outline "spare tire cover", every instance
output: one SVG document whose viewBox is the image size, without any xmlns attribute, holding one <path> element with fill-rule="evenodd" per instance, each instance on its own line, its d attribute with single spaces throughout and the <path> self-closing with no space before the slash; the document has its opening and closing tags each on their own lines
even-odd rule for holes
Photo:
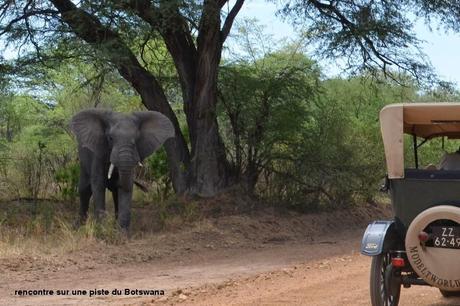
<svg viewBox="0 0 460 306">
<path fill-rule="evenodd" d="M 456 222 L 460 224 L 460 207 L 444 205 L 430 208 L 419 214 L 411 223 L 407 231 L 405 242 L 406 250 L 408 259 L 416 273 L 428 283 L 443 290 L 452 291 L 460 291 L 460 249 L 439 248 L 431 247 L 422 247 L 418 237 L 419 233 L 425 229 L 428 225 L 434 221 L 442 219 L 448 219 Z"/>
</svg>

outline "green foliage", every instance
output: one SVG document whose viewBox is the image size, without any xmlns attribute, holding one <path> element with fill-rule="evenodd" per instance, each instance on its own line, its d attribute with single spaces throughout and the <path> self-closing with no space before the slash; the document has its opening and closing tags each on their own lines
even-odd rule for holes
<svg viewBox="0 0 460 306">
<path fill-rule="evenodd" d="M 244 42 L 267 39 L 258 31 L 247 31 L 249 23 L 239 31 L 244 49 L 233 56 L 233 61 L 223 66 L 221 70 L 219 87 L 220 97 L 219 121 L 226 147 L 237 177 L 246 189 L 276 203 L 281 203 L 303 210 L 310 210 L 341 206 L 373 199 L 378 189 L 379 183 L 385 174 L 384 156 L 378 119 L 379 110 L 386 104 L 418 100 L 415 86 L 400 86 L 397 82 L 373 80 L 366 76 L 344 79 L 321 80 L 320 71 L 315 63 L 303 55 L 294 44 L 277 51 L 269 47 L 254 48 Z M 407 79 L 405 83 L 410 85 L 410 78 L 401 75 L 398 79 Z"/>
<path fill-rule="evenodd" d="M 319 70 L 311 60 L 288 48 L 282 51 L 269 53 L 254 61 L 240 60 L 222 67 L 220 88 L 222 107 L 220 115 L 221 126 L 228 151 L 236 172 L 249 191 L 256 190 L 258 194 L 276 203 L 283 203 L 301 210 L 311 210 L 342 206 L 373 199 L 378 189 L 379 183 L 385 174 L 384 156 L 378 119 L 379 110 L 386 104 L 411 101 L 418 99 L 415 86 L 401 86 L 390 81 L 371 81 L 367 77 L 321 80 Z"/>
<path fill-rule="evenodd" d="M 24 197 L 36 199 L 40 197 L 46 197 L 53 196 L 54 190 L 53 178 L 56 170 L 67 165 L 75 155 L 75 145 L 69 135 L 57 124 L 53 124 L 54 116 L 46 117 L 54 112 L 42 103 L 30 99 L 28 106 L 18 111 L 22 118 L 30 119 L 21 123 L 21 130 L 15 136 L 8 145 L 8 166 L 2 178 L 8 188 L 15 191 L 14 196 L 18 198 Z"/>
<path fill-rule="evenodd" d="M 46 178 L 47 173 L 45 169 L 46 144 L 38 140 L 35 142 L 16 142 L 12 148 L 12 153 L 14 154 L 15 158 L 9 173 L 13 179 L 16 179 L 16 181 L 11 180 L 9 181 L 16 190 L 18 198 L 23 197 L 29 198 L 36 200 L 39 198 L 41 191 L 46 190 L 46 186 L 48 182 Z"/>
<path fill-rule="evenodd" d="M 284 158 L 277 161 L 274 168 L 276 175 L 272 177 L 274 187 L 269 193 L 279 200 L 303 210 L 342 206 L 362 201 L 368 201 L 376 194 L 379 182 L 385 175 L 384 157 L 379 128 L 378 113 L 385 104 L 406 101 L 415 98 L 415 90 L 386 83 L 370 83 L 364 78 L 336 79 L 324 81 L 321 85 L 322 91 L 299 130 L 298 141 L 287 148 Z"/>
<path fill-rule="evenodd" d="M 163 202 L 172 194 L 172 190 L 171 181 L 169 175 L 169 170 L 168 166 L 166 153 L 164 149 L 162 148 L 146 159 L 144 163 L 144 169 L 142 169 L 142 175 L 145 180 L 149 181 L 153 181 L 152 188 L 154 189 L 149 192 L 154 196 L 149 200 Z"/>
<path fill-rule="evenodd" d="M 39 94 L 37 99 L 24 95 L 9 95 L 0 100 L 0 156 L 4 157 L 0 161 L 0 189 L 3 198 L 55 198 L 71 202 L 76 202 L 79 167 L 76 161 L 77 155 L 76 143 L 70 132 L 68 124 L 71 116 L 83 108 L 98 106 L 109 108 L 119 111 L 131 111 L 139 109 L 139 98 L 135 96 L 130 87 L 107 67 L 87 64 L 83 62 L 67 62 L 54 69 L 47 70 L 45 79 L 37 78 L 33 79 L 33 86 Z"/>
<path fill-rule="evenodd" d="M 149 171 L 151 171 L 150 177 L 151 177 L 158 180 L 159 179 L 164 179 L 168 174 L 168 168 L 165 150 L 163 148 L 159 150 L 159 151 L 152 155 L 147 158 L 146 163 L 147 166 Z"/>
<path fill-rule="evenodd" d="M 130 86 L 116 74 L 112 67 L 105 65 L 93 64 L 75 61 L 67 61 L 55 69 L 46 70 L 46 81 L 36 82 L 35 87 L 41 92 L 46 93 L 41 98 L 46 101 L 50 101 L 54 105 L 53 116 L 56 122 L 63 123 L 62 120 L 67 120 L 74 114 L 84 108 L 99 107 L 112 109 L 123 112 L 139 109 L 140 105 L 140 101 Z"/>
<path fill-rule="evenodd" d="M 297 130 L 308 113 L 309 104 L 317 93 L 319 78 L 319 71 L 312 61 L 308 59 L 303 55 L 287 49 L 279 52 L 268 54 L 264 57 L 251 63 L 242 61 L 224 66 L 221 70 L 220 97 L 221 103 L 221 127 L 223 131 L 229 153 L 236 175 L 244 180 L 249 191 L 252 192 L 263 168 L 267 166 L 284 146 L 297 138 Z"/>
<path fill-rule="evenodd" d="M 393 81 L 369 81 L 369 74 L 345 78 L 325 79 L 319 66 L 302 52 L 301 45 L 292 43 L 281 48 L 262 32 L 254 21 L 247 21 L 236 35 L 238 44 L 223 61 L 219 74 L 217 114 L 221 137 L 225 145 L 234 180 L 242 184 L 248 192 L 274 202 L 305 210 L 335 207 L 372 199 L 385 172 L 384 157 L 379 128 L 378 113 L 383 106 L 390 103 L 413 101 L 453 101 L 459 98 L 458 92 L 447 83 L 428 91 L 421 92 L 412 79 L 406 75 L 392 75 L 407 85 L 403 87 Z M 32 198 L 36 203 L 41 198 L 52 198 L 71 203 L 76 200 L 79 172 L 75 141 L 69 130 L 68 123 L 73 114 L 84 108 L 98 106 L 124 112 L 141 110 L 141 99 L 113 67 L 102 60 L 89 60 L 85 57 L 61 62 L 51 69 L 43 69 L 38 76 L 30 73 L 27 85 L 32 89 L 35 96 L 0 90 L 0 190 L 3 198 Z M 163 40 L 147 31 L 133 32 L 130 25 L 119 20 L 127 44 L 143 63 L 143 67 L 155 75 L 170 103 L 188 143 L 189 128 L 184 111 L 183 99 L 175 65 Z M 138 170 L 137 177 L 151 189 L 142 199 L 154 204 L 161 224 L 174 223 L 175 214 L 186 220 L 195 218 L 198 212 L 195 203 L 185 206 L 180 201 L 168 200 L 173 193 L 165 150 L 163 149 L 146 159 L 144 168 Z M 421 148 L 420 159 L 423 165 L 439 159 L 443 152 L 438 141 L 428 143 Z M 111 227 L 97 228 L 89 225 L 86 229 L 89 236 L 115 238 Z M 49 210 L 39 210 L 45 219 L 36 222 L 47 228 L 51 227 Z M 406 140 L 406 159 L 408 164 L 413 163 L 410 139 Z M 363 37 L 378 30 L 372 22 Z M 330 41 L 348 49 L 347 41 Z M 449 151 L 456 149 L 456 143 L 448 143 L 445 148 Z M 321 19 L 323 26 L 336 21 Z"/>
<path fill-rule="evenodd" d="M 454 87 L 453 84 L 446 82 L 442 82 L 434 87 L 424 91 L 422 95 L 420 95 L 417 99 L 418 102 L 456 102 L 460 101 L 460 93 L 457 88 Z"/>
<path fill-rule="evenodd" d="M 58 168 L 55 174 L 55 180 L 59 187 L 60 192 L 62 199 L 69 202 L 74 203 L 78 195 L 78 188 L 80 168 L 78 163 L 73 163 L 59 169 Z"/>
</svg>

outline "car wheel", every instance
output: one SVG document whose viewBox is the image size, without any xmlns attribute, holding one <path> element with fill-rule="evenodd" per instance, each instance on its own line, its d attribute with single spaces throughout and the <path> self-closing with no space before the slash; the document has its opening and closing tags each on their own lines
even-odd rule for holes
<svg viewBox="0 0 460 306">
<path fill-rule="evenodd" d="M 460 291 L 448 291 L 440 289 L 440 291 L 443 296 L 444 297 L 448 298 L 449 297 L 460 297 Z"/>
<path fill-rule="evenodd" d="M 385 284 L 389 282 L 385 280 L 385 275 L 389 275 L 386 273 L 387 269 L 391 263 L 391 258 L 390 253 L 383 253 L 372 257 L 371 269 L 370 278 L 370 290 L 371 302 L 372 306 L 397 306 L 399 303 L 399 301 L 401 286 L 393 286 L 392 290 L 388 290 Z"/>
</svg>

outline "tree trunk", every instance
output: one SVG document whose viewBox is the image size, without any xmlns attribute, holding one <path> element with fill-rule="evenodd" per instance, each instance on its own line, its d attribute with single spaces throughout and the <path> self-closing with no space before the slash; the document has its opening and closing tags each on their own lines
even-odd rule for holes
<svg viewBox="0 0 460 306">
<path fill-rule="evenodd" d="M 213 196 L 227 186 L 229 182 L 229 169 L 224 146 L 219 133 L 216 110 L 217 98 L 217 78 L 222 49 L 223 38 L 220 29 L 220 5 L 215 1 L 205 0 L 203 6 L 203 11 L 199 26 L 200 30 L 197 40 L 197 47 L 195 47 L 193 38 L 186 29 L 187 27 L 185 20 L 179 14 L 178 8 L 169 12 L 170 18 L 167 22 L 174 20 L 174 24 L 169 24 L 160 28 L 160 32 L 173 59 L 179 76 L 184 104 L 184 110 L 188 124 L 191 147 L 191 156 L 189 172 L 189 193 L 206 197 Z M 158 21 L 152 18 L 153 14 L 146 13 L 149 6 L 144 4 L 140 6 L 135 6 L 139 16 L 154 27 Z"/>
<path fill-rule="evenodd" d="M 206 197 L 213 196 L 226 187 L 229 183 L 229 169 L 226 157 L 224 146 L 219 134 L 217 120 L 215 114 L 215 102 L 216 96 L 214 92 L 207 90 L 203 90 L 197 102 L 201 107 L 202 112 L 197 114 L 194 118 L 194 131 L 196 135 L 192 150 L 192 156 L 190 168 L 190 193 Z"/>
<path fill-rule="evenodd" d="M 228 164 L 224 145 L 219 133 L 216 110 L 217 100 L 217 90 L 218 72 L 222 49 L 222 38 L 220 28 L 220 7 L 215 1 L 204 1 L 204 5 L 197 42 L 197 55 L 196 74 L 193 99 L 188 110 L 190 136 L 192 143 L 190 173 L 190 191 L 201 196 L 213 196 L 224 188 L 228 186 L 230 178 Z"/>
</svg>

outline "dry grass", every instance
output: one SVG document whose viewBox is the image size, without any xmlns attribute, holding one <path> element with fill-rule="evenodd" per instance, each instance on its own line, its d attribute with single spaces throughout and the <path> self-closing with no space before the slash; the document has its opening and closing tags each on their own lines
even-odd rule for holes
<svg viewBox="0 0 460 306">
<path fill-rule="evenodd" d="M 75 229 L 69 217 L 60 213 L 47 214 L 42 211 L 35 214 L 26 214 L 23 212 L 9 212 L 7 217 L 2 218 L 0 224 L 0 259 L 19 257 L 23 256 L 44 257 L 60 255 L 81 250 L 96 244 L 116 244 L 122 241 L 123 236 L 117 227 L 113 217 L 107 217 L 101 224 L 97 224 L 91 217 L 86 224 L 78 229 Z M 12 216 L 12 214 L 19 214 L 20 216 Z"/>
<path fill-rule="evenodd" d="M 90 210 L 90 217 L 84 226 L 74 229 L 74 222 L 77 215 L 76 206 L 66 203 L 45 201 L 37 203 L 15 201 L 17 202 L 0 202 L 0 259 L 28 256 L 39 257 L 43 258 L 63 255 L 86 249 L 103 248 L 108 245 L 118 245 L 124 243 L 126 237 L 121 233 L 113 215 L 111 202 L 107 203 L 108 213 L 102 223 L 96 223 Z M 131 235 L 133 239 L 145 238 L 162 231 L 174 231 L 181 228 L 186 223 L 192 223 L 200 218 L 196 203 L 185 203 L 185 200 L 169 199 L 171 200 L 156 203 L 138 202 L 132 210 L 132 218 Z"/>
</svg>

